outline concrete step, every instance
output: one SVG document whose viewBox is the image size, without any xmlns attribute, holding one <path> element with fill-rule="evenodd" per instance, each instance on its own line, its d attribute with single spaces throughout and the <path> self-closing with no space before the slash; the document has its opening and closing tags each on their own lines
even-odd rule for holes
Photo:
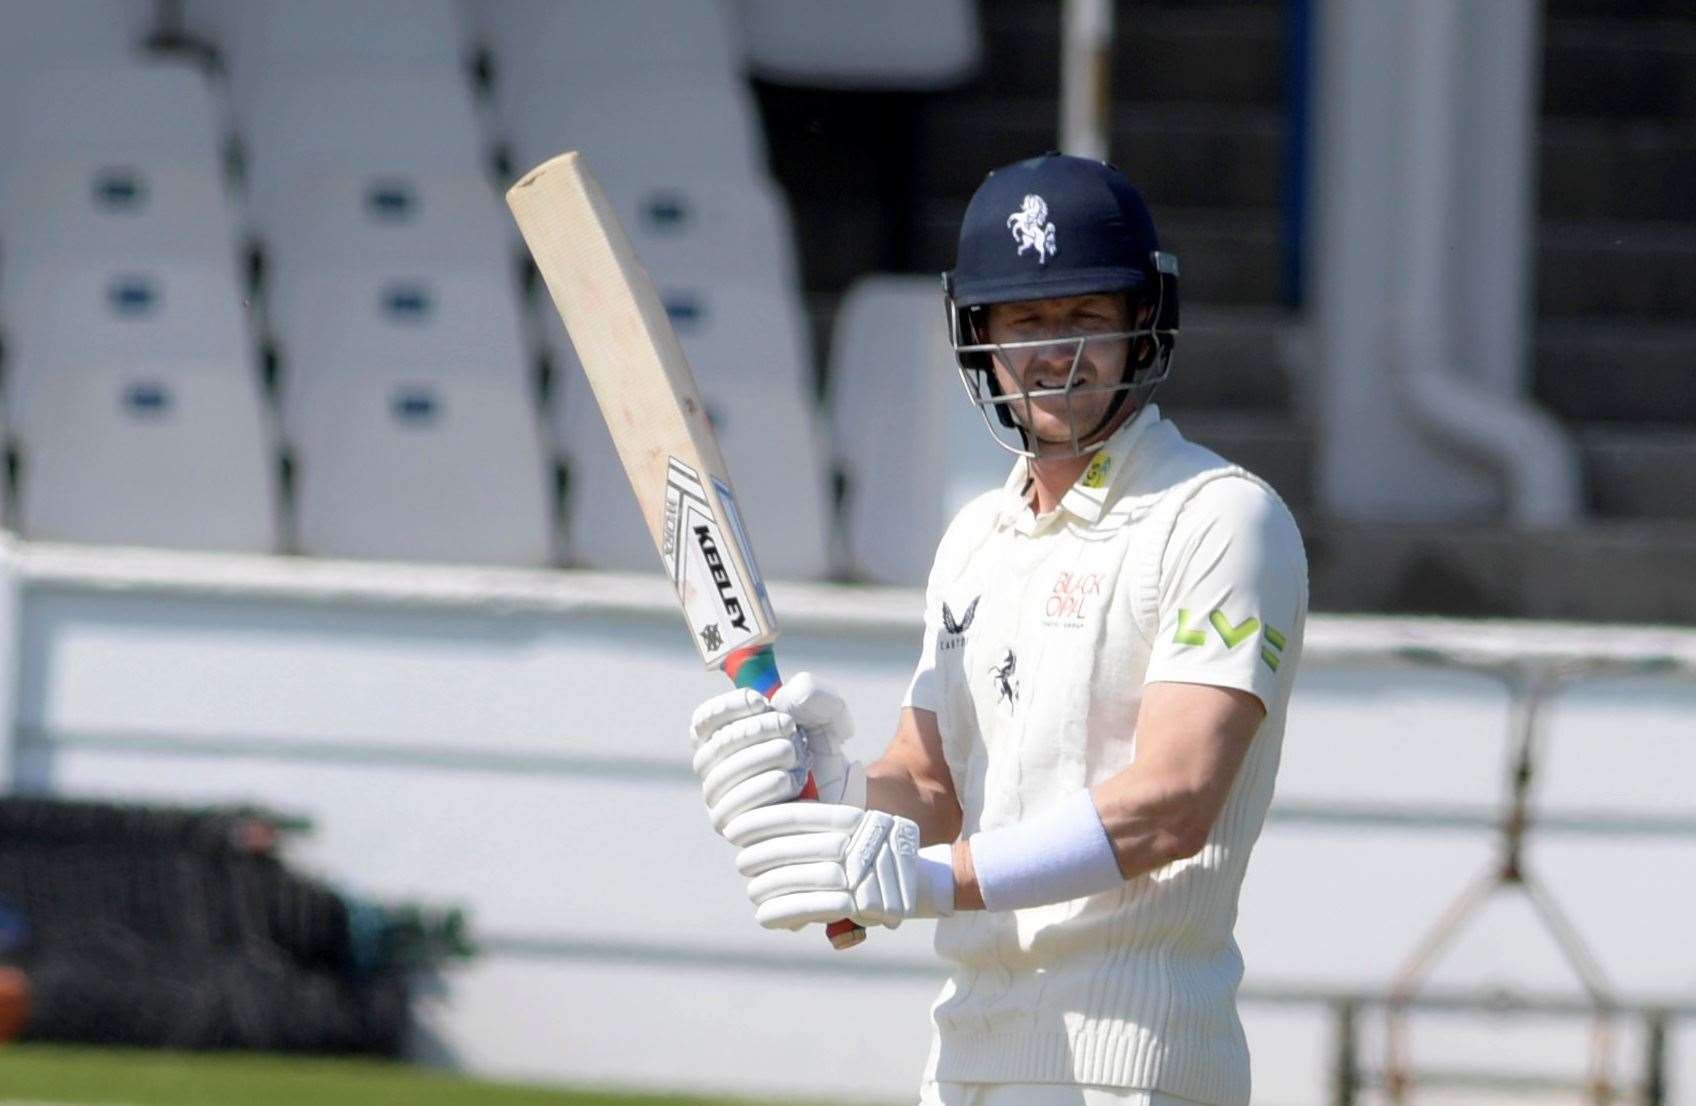
<svg viewBox="0 0 1696 1106">
<path fill-rule="evenodd" d="M 1185 306 L 1170 379 L 1158 394 L 1162 405 L 1215 412 L 1247 412 L 1287 415 L 1298 409 L 1299 377 L 1295 347 L 1301 331 L 1294 312 L 1273 308 L 1246 308 L 1208 304 Z"/>
<path fill-rule="evenodd" d="M 1680 519 L 1696 522 L 1696 427 L 1675 427 L 1588 425 L 1579 427 L 1575 436 L 1581 452 L 1589 510 L 1602 517 Z"/>
<path fill-rule="evenodd" d="M 1173 420 L 1184 436 L 1209 448 L 1267 481 L 1299 517 L 1305 517 L 1313 508 L 1314 468 L 1314 434 L 1311 428 L 1289 415 L 1207 407 L 1187 407 L 1166 397 L 1163 391 L 1157 399 L 1163 414 Z"/>
<path fill-rule="evenodd" d="M 810 293 L 841 293 L 855 280 L 866 273 L 906 270 L 924 271 L 931 266 L 905 264 L 907 258 L 891 256 L 890 229 L 883 204 L 875 197 L 847 194 L 833 195 L 789 193 L 789 197 L 800 255 L 802 285 Z"/>
<path fill-rule="evenodd" d="M 1161 206 L 1153 212 L 1163 247 L 1177 254 L 1181 264 L 1181 288 L 1184 302 L 1238 305 L 1276 305 L 1283 301 L 1285 249 L 1281 233 L 1282 221 L 1279 211 L 1258 209 L 1232 210 Z M 960 223 L 966 203 L 965 197 L 951 197 L 926 203 L 917 231 L 917 255 L 921 260 L 919 271 L 940 271 L 954 264 Z"/>
<path fill-rule="evenodd" d="M 1163 247 L 1175 252 L 1180 260 L 1182 293 L 1186 302 L 1239 305 L 1281 305 L 1285 300 L 1285 247 L 1282 213 L 1275 209 L 1236 209 L 1228 210 L 1166 206 L 1160 207 L 1154 212 Z"/>
<path fill-rule="evenodd" d="M 1696 326 L 1688 323 L 1636 324 L 1582 320 L 1545 320 L 1538 325 L 1535 340 L 1534 393 L 1538 401 L 1562 418 L 1581 423 L 1605 421 L 1696 426 Z"/>
<path fill-rule="evenodd" d="M 1551 21 L 1569 17 L 1608 17 L 1617 21 L 1652 20 L 1670 18 L 1696 18 L 1696 0 L 1547 0 L 1545 7 Z"/>
<path fill-rule="evenodd" d="M 1696 224 L 1597 222 L 1545 222 L 1539 230 L 1537 304 L 1539 313 L 1549 317 L 1607 315 L 1671 320 L 1696 318 Z"/>
<path fill-rule="evenodd" d="M 1161 8 L 1142 3 L 1123 6 L 1116 21 L 1111 66 L 1113 95 L 1121 102 L 1136 103 L 1181 101 L 1212 104 L 1277 106 L 1284 97 L 1285 64 L 1284 17 L 1277 4 L 1256 5 L 1199 3 Z M 1062 31 L 1059 4 L 983 5 L 985 34 L 982 82 L 1010 95 L 1058 95 Z"/>
<path fill-rule="evenodd" d="M 1306 527 L 1312 607 L 1319 610 L 1551 618 L 1591 621 L 1696 624 L 1696 525 L 1682 522 L 1593 522 L 1554 532 L 1517 533 L 1493 520 L 1468 524 L 1324 524 Z"/>
<path fill-rule="evenodd" d="M 1138 185 L 1152 205 L 1276 209 L 1279 199 L 1285 126 L 1281 110 L 1255 107 L 1217 108 L 1188 104 L 1118 105 L 1114 112 L 1111 159 Z M 1057 111 L 1051 99 L 995 99 L 972 95 L 936 97 L 922 105 L 918 141 L 926 155 L 919 167 L 918 194 L 931 198 L 968 197 L 982 181 L 986 170 L 1056 146 Z"/>
<path fill-rule="evenodd" d="M 1539 209 L 1543 218 L 1696 221 L 1696 129 L 1685 121 L 1609 120 L 1556 117 L 1543 119 L 1539 181 Z"/>
<path fill-rule="evenodd" d="M 1641 116 L 1670 120 L 1696 117 L 1696 20 L 1663 18 L 1627 19 L 1599 16 L 1551 18 L 1545 30 L 1541 95 L 1542 111 L 1555 116 Z"/>
<path fill-rule="evenodd" d="M 909 93 L 795 89 L 754 82 L 773 177 L 784 187 L 800 249 L 804 287 L 815 290 L 841 290 L 859 273 L 912 269 L 911 245 L 916 214 L 915 166 L 929 156 L 915 145 L 916 105 L 930 97 Z"/>
</svg>

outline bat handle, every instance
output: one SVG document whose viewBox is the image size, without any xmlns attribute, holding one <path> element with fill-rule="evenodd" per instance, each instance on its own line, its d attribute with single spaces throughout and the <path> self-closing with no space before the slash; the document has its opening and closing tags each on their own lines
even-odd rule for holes
<svg viewBox="0 0 1696 1106">
<path fill-rule="evenodd" d="M 772 648 L 768 645 L 736 650 L 727 657 L 722 669 L 738 687 L 753 689 L 769 699 L 782 685 Z M 864 928 L 848 919 L 841 919 L 827 926 L 826 932 L 832 946 L 838 950 L 844 950 L 860 944 L 866 937 Z M 819 795 L 816 783 L 810 771 L 799 797 L 804 800 L 817 800 Z"/>
</svg>

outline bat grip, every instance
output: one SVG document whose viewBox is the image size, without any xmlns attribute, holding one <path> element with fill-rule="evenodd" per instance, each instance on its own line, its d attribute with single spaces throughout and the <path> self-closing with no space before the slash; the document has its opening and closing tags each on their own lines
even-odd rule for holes
<svg viewBox="0 0 1696 1106">
<path fill-rule="evenodd" d="M 782 686 L 772 647 L 766 645 L 735 651 L 729 655 L 722 666 L 724 671 L 738 687 L 753 689 L 769 699 Z M 862 943 L 866 936 L 864 928 L 848 919 L 840 919 L 826 927 L 826 933 L 833 947 L 841 951 Z M 816 783 L 810 771 L 799 797 L 804 800 L 817 800 L 819 795 Z"/>
</svg>

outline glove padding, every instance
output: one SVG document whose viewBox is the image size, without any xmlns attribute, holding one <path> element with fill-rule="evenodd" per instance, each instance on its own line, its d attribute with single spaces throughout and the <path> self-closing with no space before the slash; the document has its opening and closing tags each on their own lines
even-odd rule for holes
<svg viewBox="0 0 1696 1106">
<path fill-rule="evenodd" d="M 726 826 L 725 835 L 738 847 L 737 868 L 749 880 L 748 895 L 756 905 L 756 921 L 768 928 L 797 929 L 811 923 L 829 923 L 845 916 L 863 926 L 897 927 L 908 917 L 934 917 L 952 910 L 952 902 L 942 903 L 920 867 L 918 825 L 906 817 L 839 804 L 801 802 L 762 807 L 737 816 Z"/>
<path fill-rule="evenodd" d="M 712 824 L 720 833 L 736 815 L 762 806 L 790 801 L 798 797 L 811 770 L 823 801 L 864 805 L 864 774 L 841 754 L 841 743 L 851 736 L 852 726 L 845 703 L 835 693 L 818 685 L 809 673 L 801 673 L 779 690 L 770 702 L 753 690 L 737 689 L 711 698 L 696 709 L 691 722 L 694 770 L 702 781 L 702 790 Z"/>
</svg>

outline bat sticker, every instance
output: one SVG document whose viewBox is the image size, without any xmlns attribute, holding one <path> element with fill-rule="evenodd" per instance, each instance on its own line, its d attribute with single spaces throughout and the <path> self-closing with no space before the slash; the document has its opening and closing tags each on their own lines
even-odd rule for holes
<svg viewBox="0 0 1696 1106">
<path fill-rule="evenodd" d="M 738 573 L 734 559 L 726 554 L 727 544 L 698 473 L 675 457 L 670 457 L 667 471 L 664 539 L 661 553 L 691 625 L 695 628 L 709 663 L 714 665 L 725 655 L 762 634 L 763 600 L 757 608 Z"/>
<path fill-rule="evenodd" d="M 768 623 L 776 623 L 764 581 L 753 554 L 734 495 L 729 487 L 715 476 L 712 482 L 719 499 L 723 514 L 729 525 L 732 538 L 736 541 L 743 562 L 747 567 L 750 575 L 754 593 L 760 604 Z"/>
</svg>

